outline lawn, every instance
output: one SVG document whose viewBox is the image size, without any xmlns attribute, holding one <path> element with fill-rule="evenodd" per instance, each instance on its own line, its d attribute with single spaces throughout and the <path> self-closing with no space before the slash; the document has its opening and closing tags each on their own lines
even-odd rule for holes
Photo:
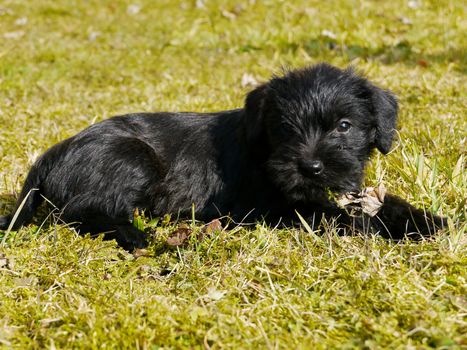
<svg viewBox="0 0 467 350">
<path fill-rule="evenodd" d="M 129 348 L 142 349 L 360 349 L 467 349 L 467 256 L 466 221 L 467 176 L 465 169 L 467 128 L 466 117 L 466 87 L 467 17 L 465 4 L 459 0 L 373 1 L 240 1 L 98 0 L 88 1 L 42 0 L 0 0 L 0 215 L 10 211 L 30 165 L 45 149 L 95 122 L 119 114 L 138 111 L 212 111 L 242 107 L 244 96 L 256 82 L 265 81 L 284 67 L 298 67 L 323 61 L 342 67 L 352 64 L 378 84 L 397 93 L 400 104 L 399 134 L 394 149 L 387 157 L 375 153 L 367 172 L 366 185 L 385 184 L 389 191 L 449 218 L 449 227 L 428 240 L 393 243 L 376 236 L 338 236 L 331 222 L 322 237 L 306 230 L 273 228 L 261 223 L 250 229 L 238 226 L 207 230 L 195 220 L 182 224 L 165 217 L 154 221 L 138 217 L 152 241 L 145 254 L 128 254 L 111 241 L 80 236 L 62 224 L 55 213 L 44 210 L 35 223 L 16 232 L 0 232 L 0 347 L 7 349 Z M 194 232 L 184 245 L 172 244 L 176 230 Z"/>
</svg>

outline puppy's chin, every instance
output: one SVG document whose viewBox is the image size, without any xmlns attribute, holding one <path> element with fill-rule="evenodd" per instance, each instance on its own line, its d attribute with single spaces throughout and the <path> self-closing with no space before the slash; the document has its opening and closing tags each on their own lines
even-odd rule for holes
<svg viewBox="0 0 467 350">
<path fill-rule="evenodd" d="M 329 202 L 329 194 L 328 189 L 314 186 L 308 186 L 300 188 L 296 188 L 290 192 L 286 193 L 285 196 L 289 202 L 294 203 L 325 203 Z"/>
<path fill-rule="evenodd" d="M 339 186 L 333 187 L 325 186 L 321 186 L 317 184 L 313 181 L 309 179 L 304 179 L 303 184 L 294 188 L 292 188 L 288 191 L 282 193 L 290 203 L 329 203 L 335 197 L 345 193 L 352 192 L 358 192 L 360 187 L 358 183 L 350 183 L 346 186 Z M 275 183 L 278 185 L 280 183 Z"/>
<path fill-rule="evenodd" d="M 307 175 L 301 172 L 294 162 L 288 162 L 278 159 L 268 161 L 267 166 L 269 177 L 277 188 L 287 200 L 290 203 L 328 203 L 332 196 L 360 190 L 361 183 L 363 176 L 363 167 L 342 167 L 338 170 L 335 168 L 330 167 L 321 174 L 314 176 Z"/>
</svg>

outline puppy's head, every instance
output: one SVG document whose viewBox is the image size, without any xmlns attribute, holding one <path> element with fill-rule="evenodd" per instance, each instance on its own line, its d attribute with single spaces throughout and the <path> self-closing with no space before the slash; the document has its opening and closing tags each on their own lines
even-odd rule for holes
<svg viewBox="0 0 467 350">
<path fill-rule="evenodd" d="M 397 112 L 397 101 L 389 91 L 378 88 L 362 77 L 356 74 L 352 69 L 342 70 L 326 64 L 320 64 L 315 66 L 290 72 L 281 77 L 276 77 L 247 94 L 245 110 L 245 133 L 248 140 L 261 150 L 261 155 L 265 163 L 271 180 L 290 202 L 303 202 L 318 201 L 327 197 L 328 190 L 338 193 L 342 193 L 359 189 L 363 177 L 364 167 L 372 149 L 376 148 L 384 154 L 389 152 L 395 131 Z"/>
</svg>

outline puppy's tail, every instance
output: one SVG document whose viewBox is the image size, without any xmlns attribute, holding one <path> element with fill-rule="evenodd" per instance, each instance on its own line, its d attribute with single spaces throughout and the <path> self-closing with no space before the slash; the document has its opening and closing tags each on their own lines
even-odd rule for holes
<svg viewBox="0 0 467 350">
<path fill-rule="evenodd" d="M 64 149 L 68 146 L 70 138 L 52 147 L 34 163 L 29 172 L 26 179 L 21 192 L 17 200 L 14 211 L 10 215 L 4 216 L 0 216 L 0 230 L 5 230 L 9 228 L 13 230 L 16 230 L 30 222 L 39 205 L 44 201 L 44 197 L 42 195 L 42 184 L 54 165 L 54 162 L 58 160 L 63 153 Z"/>
<path fill-rule="evenodd" d="M 41 173 L 37 165 L 33 165 L 27 177 L 22 190 L 16 204 L 15 209 L 10 215 L 0 217 L 0 229 L 5 230 L 9 228 L 16 230 L 22 226 L 30 222 L 38 206 L 42 203 L 43 199 L 40 193 L 41 182 Z"/>
<path fill-rule="evenodd" d="M 10 216 L 0 216 L 0 229 L 3 230 L 7 229 L 11 220 Z"/>
</svg>

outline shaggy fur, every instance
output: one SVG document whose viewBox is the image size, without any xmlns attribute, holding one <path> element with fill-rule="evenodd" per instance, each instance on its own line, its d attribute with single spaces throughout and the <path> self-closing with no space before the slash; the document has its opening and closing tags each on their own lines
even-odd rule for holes
<svg viewBox="0 0 467 350">
<path fill-rule="evenodd" d="M 118 116 L 93 125 L 74 136 L 52 147 L 35 162 L 30 171 L 18 200 L 17 209 L 25 199 L 24 205 L 13 225 L 13 230 L 30 222 L 36 209 L 45 197 L 62 210 L 61 216 L 64 221 L 77 224 L 81 232 L 107 232 L 106 238 L 114 238 L 126 249 L 145 246 L 145 235 L 131 224 L 135 208 L 143 209 L 156 216 L 171 212 L 189 218 L 194 203 L 197 218 L 206 221 L 225 214 L 238 221 L 264 219 L 271 223 L 283 222 L 289 224 L 296 220 L 295 209 L 315 225 L 323 217 L 335 217 L 341 226 L 352 226 L 362 230 L 371 230 L 398 239 L 411 232 L 430 233 L 443 222 L 439 217 L 428 215 L 395 196 L 388 196 L 378 217 L 351 217 L 329 198 L 329 192 L 340 193 L 360 190 L 365 164 L 374 148 L 385 154 L 390 150 L 396 125 L 397 103 L 392 93 L 377 87 L 350 69 L 342 70 L 326 64 L 320 64 L 273 78 L 249 93 L 244 108 L 207 114 L 189 113 L 143 113 Z M 4 230 L 11 222 L 11 216 L 0 218 L 0 225 Z"/>
</svg>

